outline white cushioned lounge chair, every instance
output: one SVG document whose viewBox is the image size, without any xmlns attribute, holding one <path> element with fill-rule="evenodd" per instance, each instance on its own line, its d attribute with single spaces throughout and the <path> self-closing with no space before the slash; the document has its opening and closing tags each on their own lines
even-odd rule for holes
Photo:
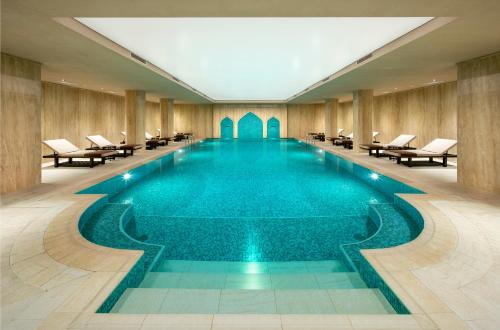
<svg viewBox="0 0 500 330">
<path fill-rule="evenodd" d="M 362 149 L 368 150 L 370 156 L 374 154 L 377 158 L 381 156 L 380 151 L 384 151 L 384 155 L 386 155 L 385 150 L 391 150 L 408 149 L 410 143 L 417 137 L 414 135 L 402 134 L 387 144 L 376 143 L 366 144 L 361 144 L 359 147 Z"/>
<path fill-rule="evenodd" d="M 50 155 L 42 156 L 45 158 L 54 158 L 54 167 L 59 167 L 61 164 L 58 159 L 64 158 L 68 159 L 68 164 L 73 164 L 73 159 L 78 158 L 89 159 L 91 163 L 84 165 L 87 166 L 94 167 L 96 158 L 101 160 L 101 164 L 104 164 L 107 158 L 114 158 L 117 153 L 115 150 L 81 150 L 66 139 L 55 139 L 43 141 L 43 144 L 50 148 L 54 153 Z"/>
<path fill-rule="evenodd" d="M 410 167 L 414 165 L 427 165 L 440 164 L 444 167 L 448 166 L 447 165 L 447 161 L 448 157 L 453 156 L 448 154 L 448 151 L 452 148 L 457 144 L 457 140 L 447 139 L 441 139 L 439 138 L 434 140 L 430 143 L 420 149 L 412 150 L 390 150 L 386 152 L 389 156 L 395 158 L 398 164 L 402 163 Z M 428 158 L 428 162 L 413 162 L 412 160 L 416 158 Z M 433 158 L 442 158 L 442 162 L 435 162 Z M 403 162 L 402 159 L 406 157 L 407 161 Z"/>
<path fill-rule="evenodd" d="M 116 154 L 122 157 L 133 156 L 134 151 L 142 148 L 142 144 L 114 144 L 100 135 L 90 135 L 85 138 L 91 142 L 91 148 L 89 149 L 96 150 L 119 150 L 124 152 Z"/>
</svg>

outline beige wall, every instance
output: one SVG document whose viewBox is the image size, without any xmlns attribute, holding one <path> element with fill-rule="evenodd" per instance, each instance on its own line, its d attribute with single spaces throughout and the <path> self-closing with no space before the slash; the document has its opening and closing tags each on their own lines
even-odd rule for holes
<svg viewBox="0 0 500 330">
<path fill-rule="evenodd" d="M 121 140 L 120 131 L 125 130 L 124 97 L 62 85 L 44 82 L 42 90 L 42 139 L 65 137 L 81 148 L 89 146 L 84 136 L 92 134 L 101 134 L 115 143 Z M 414 145 L 420 147 L 437 137 L 456 138 L 456 81 L 402 92 L 374 97 L 373 130 L 382 132 L 379 138 L 382 142 L 388 142 L 400 134 L 406 133 L 418 135 Z M 246 113 L 253 112 L 263 120 L 264 131 L 267 120 L 274 116 L 280 120 L 282 137 L 304 138 L 308 132 L 325 132 L 324 113 L 325 104 L 295 104 L 291 105 L 273 104 L 220 104 L 214 105 L 174 104 L 174 130 L 178 132 L 192 132 L 199 138 L 220 137 L 220 121 L 227 116 L 233 119 L 235 126 L 235 136 L 237 136 L 237 122 Z M 147 102 L 144 117 L 146 131 L 154 135 L 160 126 L 160 112 L 159 103 Z M 352 133 L 352 101 L 339 103 L 337 113 L 337 126 L 344 129 L 345 134 Z"/>
<path fill-rule="evenodd" d="M 288 137 L 299 138 L 305 138 L 308 133 L 315 132 L 324 132 L 325 128 L 325 119 L 324 114 L 325 104 L 321 103 L 322 104 L 296 104 L 288 105 Z"/>
<path fill-rule="evenodd" d="M 343 134 L 346 136 L 353 132 L 353 102 L 351 101 L 347 101 L 349 102 L 345 102 L 339 103 L 338 111 L 337 124 L 338 129 L 343 128 L 344 130 Z"/>
<path fill-rule="evenodd" d="M 416 147 L 421 147 L 427 144 L 436 138 L 446 138 L 457 139 L 457 133 L 456 127 L 457 119 L 456 82 L 450 82 L 396 93 L 378 96 L 374 100 L 373 125 L 373 130 L 380 132 L 379 140 L 385 143 L 389 142 L 401 134 L 413 134 L 417 136 L 412 145 Z"/>
<path fill-rule="evenodd" d="M 465 186 L 500 193 L 500 52 L 492 55 L 459 63 L 458 68 L 458 130 L 459 142 L 458 149 L 461 156 L 458 161 L 458 182 Z"/>
<path fill-rule="evenodd" d="M 280 121 L 280 135 L 283 139 L 287 137 L 287 107 L 283 104 L 215 104 L 213 107 L 213 135 L 216 139 L 220 137 L 220 123 L 226 116 L 233 120 L 234 128 L 234 137 L 238 137 L 238 121 L 245 115 L 250 112 L 252 112 L 262 120 L 263 124 L 263 133 L 264 137 L 267 137 L 267 122 L 270 118 L 274 117 Z"/>
<path fill-rule="evenodd" d="M 180 132 L 187 133 L 189 132 L 194 134 L 195 138 L 211 138 L 213 135 L 212 128 L 213 130 L 213 113 L 211 104 L 174 104 L 174 132 Z"/>
<path fill-rule="evenodd" d="M 374 97 L 372 130 L 381 132 L 377 139 L 385 144 L 401 134 L 413 134 L 418 136 L 412 145 L 416 147 L 422 147 L 436 138 L 446 138 L 457 139 L 457 105 L 456 82 L 450 82 L 411 90 Z M 344 135 L 352 133 L 352 101 L 339 103 L 338 116 L 338 128 L 344 128 Z M 456 152 L 456 148 L 451 151 Z"/>
<path fill-rule="evenodd" d="M 153 102 L 146 102 L 145 112 L 144 116 L 145 126 L 145 132 L 147 132 L 153 135 L 154 136 L 158 135 L 158 133 L 157 129 L 160 128 L 160 107 L 159 103 Z"/>
<path fill-rule="evenodd" d="M 123 139 L 120 132 L 125 130 L 125 112 L 124 97 L 115 95 L 46 82 L 42 82 L 42 88 L 42 140 L 64 138 L 82 149 L 90 146 L 89 141 L 84 138 L 88 135 L 98 134 L 115 143 L 117 143 Z M 50 149 L 44 146 L 41 151 L 45 154 L 51 153 Z"/>
<path fill-rule="evenodd" d="M 0 193 L 13 192 L 35 186 L 41 182 L 41 167 L 40 154 L 41 134 L 40 130 L 41 114 L 41 64 L 2 53 L 1 58 L 1 96 L 0 119 L 0 143 L 1 147 L 0 154 L 0 178 Z"/>
</svg>

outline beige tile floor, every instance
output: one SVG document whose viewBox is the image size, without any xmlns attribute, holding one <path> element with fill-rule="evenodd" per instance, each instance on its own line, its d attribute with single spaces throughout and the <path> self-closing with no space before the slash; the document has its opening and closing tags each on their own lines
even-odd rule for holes
<svg viewBox="0 0 500 330">
<path fill-rule="evenodd" d="M 500 196 L 463 189 L 456 184 L 456 167 L 410 168 L 396 165 L 386 159 L 377 159 L 323 143 L 320 147 L 426 191 L 427 195 L 409 195 L 405 196 L 425 217 L 425 230 L 415 241 L 396 248 L 364 251 L 365 256 L 411 311 L 412 315 L 222 315 L 154 315 L 94 314 L 96 309 L 140 256 L 139 252 L 107 249 L 85 241 L 75 227 L 81 212 L 100 196 L 92 195 L 73 195 L 75 191 L 172 151 L 183 145 L 176 145 L 154 151 L 143 151 L 131 158 L 123 159 L 90 169 L 44 167 L 43 172 L 43 184 L 33 189 L 4 197 L 0 208 L 1 286 L 1 329 L 215 329 L 496 329 L 500 328 Z"/>
</svg>

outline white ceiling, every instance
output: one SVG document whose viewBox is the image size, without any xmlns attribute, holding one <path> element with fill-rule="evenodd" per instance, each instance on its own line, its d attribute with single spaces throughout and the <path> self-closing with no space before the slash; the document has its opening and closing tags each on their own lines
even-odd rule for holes
<svg viewBox="0 0 500 330">
<path fill-rule="evenodd" d="M 329 18 L 85 18 L 79 17 L 78 21 L 133 52 L 216 100 L 226 101 L 239 100 L 259 101 L 284 100 L 391 41 L 429 21 L 432 17 L 369 17 Z"/>
</svg>

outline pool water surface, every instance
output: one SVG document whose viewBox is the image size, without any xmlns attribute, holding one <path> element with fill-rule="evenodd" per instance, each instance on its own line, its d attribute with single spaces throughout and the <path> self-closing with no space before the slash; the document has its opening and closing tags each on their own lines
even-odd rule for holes
<svg viewBox="0 0 500 330">
<path fill-rule="evenodd" d="M 141 275 L 123 285 L 102 311 L 125 313 L 284 313 L 390 313 L 408 312 L 387 287 L 372 279 L 373 271 L 360 254 L 359 249 L 400 245 L 415 238 L 423 225 L 397 204 L 405 204 L 394 193 L 421 193 L 413 188 L 294 139 L 236 141 L 222 141 L 215 139 L 200 142 L 80 192 L 108 194 L 106 203 L 79 225 L 82 234 L 94 243 L 114 247 L 146 250 Z M 238 308 L 231 310 L 232 300 L 240 302 Z M 179 305 L 172 302 L 186 301 Z"/>
</svg>

